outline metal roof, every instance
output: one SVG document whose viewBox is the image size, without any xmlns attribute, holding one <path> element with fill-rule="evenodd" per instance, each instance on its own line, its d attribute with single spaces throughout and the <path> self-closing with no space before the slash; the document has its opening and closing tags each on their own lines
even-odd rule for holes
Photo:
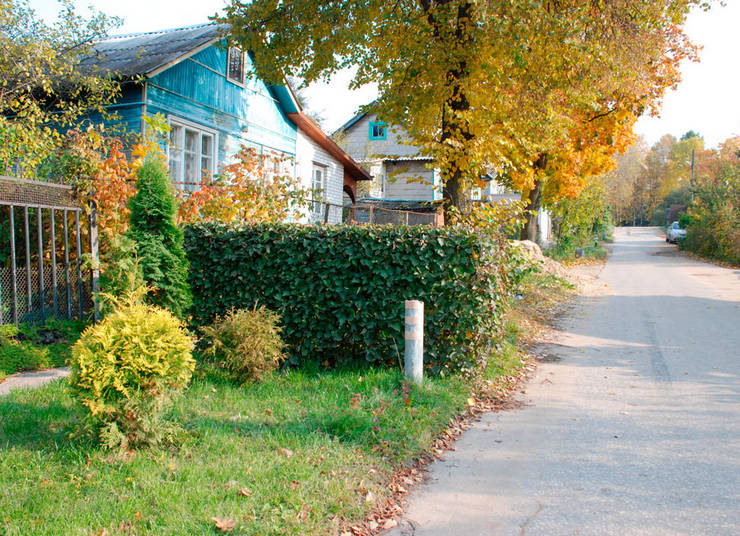
<svg viewBox="0 0 740 536">
<path fill-rule="evenodd" d="M 218 25 L 214 23 L 198 25 L 152 32 L 129 34 L 109 37 L 92 45 L 95 53 L 81 62 L 84 67 L 123 77 L 129 77 L 139 75 L 147 75 L 178 60 L 201 47 L 225 36 L 230 29 L 229 25 Z"/>
</svg>

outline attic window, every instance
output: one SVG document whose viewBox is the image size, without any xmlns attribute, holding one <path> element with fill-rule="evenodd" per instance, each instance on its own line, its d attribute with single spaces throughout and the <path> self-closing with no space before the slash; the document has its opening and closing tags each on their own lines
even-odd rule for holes
<svg viewBox="0 0 740 536">
<path fill-rule="evenodd" d="M 385 140 L 387 137 L 387 127 L 385 123 L 381 122 L 370 122 L 369 127 L 369 140 Z"/>
<path fill-rule="evenodd" d="M 234 47 L 230 47 L 228 50 L 227 73 L 227 79 L 233 82 L 240 84 L 244 84 L 244 55 L 241 49 Z"/>
</svg>

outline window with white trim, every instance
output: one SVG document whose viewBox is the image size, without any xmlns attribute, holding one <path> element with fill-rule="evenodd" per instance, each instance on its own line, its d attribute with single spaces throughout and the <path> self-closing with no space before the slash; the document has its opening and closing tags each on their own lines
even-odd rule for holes
<svg viewBox="0 0 740 536">
<path fill-rule="evenodd" d="M 244 54 L 242 50 L 236 47 L 231 47 L 228 49 L 227 70 L 227 79 L 238 84 L 244 84 Z"/>
<path fill-rule="evenodd" d="M 326 182 L 327 170 L 325 166 L 318 165 L 314 164 L 312 172 L 312 177 L 311 188 L 312 194 L 311 212 L 314 217 L 321 218 L 324 213 L 326 197 Z"/>
<path fill-rule="evenodd" d="M 173 182 L 177 188 L 187 191 L 197 191 L 202 181 L 214 175 L 216 163 L 215 152 L 215 132 L 203 130 L 191 125 L 171 121 L 170 126 L 170 135 L 168 151 L 169 155 L 169 168 Z"/>
</svg>

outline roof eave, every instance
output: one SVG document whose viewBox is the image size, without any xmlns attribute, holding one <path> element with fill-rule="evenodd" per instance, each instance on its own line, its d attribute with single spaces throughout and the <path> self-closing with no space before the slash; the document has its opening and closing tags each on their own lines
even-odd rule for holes
<svg viewBox="0 0 740 536">
<path fill-rule="evenodd" d="M 310 138 L 340 162 L 344 167 L 344 171 L 356 180 L 372 180 L 372 176 L 366 171 L 342 149 L 307 116 L 302 112 L 287 113 L 288 118 L 301 130 Z"/>
</svg>

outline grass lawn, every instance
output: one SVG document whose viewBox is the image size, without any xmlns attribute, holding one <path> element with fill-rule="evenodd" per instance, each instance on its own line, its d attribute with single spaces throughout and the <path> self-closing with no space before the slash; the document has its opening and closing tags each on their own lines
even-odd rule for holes
<svg viewBox="0 0 740 536">
<path fill-rule="evenodd" d="M 188 434 L 178 450 L 150 450 L 124 458 L 100 450 L 91 438 L 76 436 L 82 416 L 60 382 L 36 391 L 15 393 L 0 400 L 0 533 L 7 535 L 146 534 L 155 535 L 214 534 L 214 517 L 236 520 L 235 534 L 331 534 L 337 531 L 340 518 L 358 519 L 386 494 L 385 483 L 394 466 L 424 449 L 465 406 L 470 388 L 458 377 L 434 380 L 405 393 L 400 372 L 372 370 L 336 372 L 290 372 L 278 374 L 256 386 L 241 388 L 213 376 L 197 379 L 174 409 L 175 418 L 182 423 Z"/>
<path fill-rule="evenodd" d="M 356 522 L 364 518 L 377 503 L 390 496 L 388 483 L 393 471 L 429 448 L 433 441 L 464 409 L 475 387 L 459 376 L 426 380 L 423 387 L 406 386 L 401 373 L 395 370 L 289 371 L 274 374 L 255 386 L 239 387 L 215 373 L 201 372 L 173 408 L 173 417 L 186 432 L 178 449 L 154 449 L 123 456 L 102 450 L 91 436 L 80 433 L 83 414 L 65 390 L 64 380 L 38 390 L 14 392 L 0 400 L 0 535 L 199 535 L 218 534 L 213 517 L 235 522 L 234 535 L 338 535 L 343 521 Z M 532 332 L 538 306 L 544 316 L 568 291 L 560 281 L 544 274 L 533 274 L 522 287 L 523 299 L 514 303 L 497 355 L 482 378 L 498 389 L 522 364 L 518 341 Z"/>
<path fill-rule="evenodd" d="M 87 324 L 79 321 L 63 321 L 49 320 L 45 326 L 22 324 L 17 328 L 11 325 L 0 326 L 0 381 L 8 375 L 18 372 L 64 366 L 68 358 L 71 345 L 77 340 Z"/>
</svg>

